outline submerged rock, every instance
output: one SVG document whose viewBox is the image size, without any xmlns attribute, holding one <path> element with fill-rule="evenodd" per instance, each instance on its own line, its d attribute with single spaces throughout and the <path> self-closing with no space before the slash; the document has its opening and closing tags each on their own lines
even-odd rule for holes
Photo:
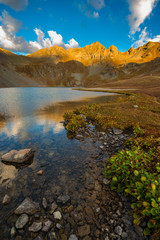
<svg viewBox="0 0 160 240">
<path fill-rule="evenodd" d="M 48 232 L 52 225 L 52 221 L 48 219 L 47 219 L 43 222 L 43 226 L 42 231 L 47 232 Z"/>
<path fill-rule="evenodd" d="M 39 208 L 39 203 L 35 202 L 34 203 L 31 199 L 27 198 L 26 198 L 15 211 L 15 214 L 19 214 L 17 215 L 25 213 L 30 214 L 34 214 Z"/>
<path fill-rule="evenodd" d="M 115 229 L 115 233 L 121 236 L 123 231 L 124 230 L 120 227 L 122 226 L 116 226 Z"/>
<path fill-rule="evenodd" d="M 43 175 L 44 171 L 43 170 L 39 170 L 37 173 L 37 175 Z"/>
<path fill-rule="evenodd" d="M 69 240 L 78 240 L 77 236 L 73 234 L 71 236 L 70 234 Z"/>
<path fill-rule="evenodd" d="M 78 234 L 81 238 L 82 237 L 86 236 L 90 234 L 90 226 L 86 224 L 85 225 L 78 228 Z"/>
<path fill-rule="evenodd" d="M 10 233 L 12 239 L 14 237 L 16 233 L 16 231 L 15 227 L 12 227 Z"/>
<path fill-rule="evenodd" d="M 41 230 L 42 228 L 42 222 L 33 222 L 31 226 L 29 227 L 29 231 L 33 232 L 37 232 Z"/>
<path fill-rule="evenodd" d="M 46 209 L 48 205 L 47 202 L 46 198 L 43 197 L 42 201 L 42 205 L 44 209 Z"/>
<path fill-rule="evenodd" d="M 53 240 L 57 239 L 56 236 L 55 232 L 50 232 L 49 235 L 49 240 Z"/>
<path fill-rule="evenodd" d="M 24 149 L 17 151 L 18 150 L 13 150 L 5 154 L 1 157 L 2 162 L 7 163 L 22 164 L 27 162 L 33 157 L 34 153 L 32 149 Z"/>
<path fill-rule="evenodd" d="M 53 202 L 51 205 L 50 212 L 48 213 L 53 214 L 57 207 L 58 207 L 56 203 Z"/>
<path fill-rule="evenodd" d="M 28 215 L 26 214 L 22 214 L 17 220 L 15 225 L 17 229 L 21 229 L 24 228 L 27 223 L 28 223 L 29 219 Z"/>
<path fill-rule="evenodd" d="M 6 205 L 7 204 L 10 202 L 11 198 L 8 194 L 6 194 L 3 199 L 2 204 Z"/>
<path fill-rule="evenodd" d="M 62 219 L 62 216 L 60 212 L 59 211 L 55 211 L 57 212 L 54 212 L 54 218 L 60 220 Z"/>
<path fill-rule="evenodd" d="M 62 195 L 57 198 L 57 203 L 62 203 L 63 204 L 67 203 L 70 199 L 71 198 L 67 195 Z"/>
<path fill-rule="evenodd" d="M 43 240 L 43 239 L 40 235 L 38 236 L 33 240 Z"/>
</svg>

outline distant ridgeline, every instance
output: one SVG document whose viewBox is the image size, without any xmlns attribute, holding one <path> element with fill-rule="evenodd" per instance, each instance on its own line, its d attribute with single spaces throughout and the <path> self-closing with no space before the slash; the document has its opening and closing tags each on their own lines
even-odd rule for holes
<svg viewBox="0 0 160 240">
<path fill-rule="evenodd" d="M 103 45 L 98 42 L 92 44 L 82 48 L 66 49 L 58 46 L 42 49 L 32 54 L 25 56 L 16 55 L 7 50 L 0 48 L 0 87 L 25 86 L 65 86 L 108 87 L 131 88 L 138 86 L 140 89 L 144 85 L 144 81 L 146 87 L 157 86 L 157 81 L 159 80 L 160 70 L 160 43 L 150 42 L 141 47 L 135 49 L 131 48 L 127 51 L 122 53 L 114 46 L 110 46 L 107 50 Z"/>
</svg>

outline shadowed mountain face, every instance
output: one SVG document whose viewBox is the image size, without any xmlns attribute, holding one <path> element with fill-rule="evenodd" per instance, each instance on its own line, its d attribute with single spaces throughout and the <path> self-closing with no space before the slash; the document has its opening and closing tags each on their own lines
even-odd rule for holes
<svg viewBox="0 0 160 240">
<path fill-rule="evenodd" d="M 69 49 L 65 50 L 63 47 L 54 46 L 48 49 L 42 49 L 32 54 L 25 56 L 16 55 L 4 49 L 0 49 L 0 87 L 25 86 L 74 86 L 97 87 L 138 88 L 145 87 L 159 87 L 160 77 L 160 43 L 149 42 L 143 46 L 136 49 L 131 48 L 126 52 L 121 53 L 115 46 L 111 46 L 107 49 L 98 42 L 96 42 L 83 48 Z"/>
</svg>

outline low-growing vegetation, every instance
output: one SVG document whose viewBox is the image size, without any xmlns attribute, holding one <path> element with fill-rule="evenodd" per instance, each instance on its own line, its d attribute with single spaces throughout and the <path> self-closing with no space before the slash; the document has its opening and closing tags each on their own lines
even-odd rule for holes
<svg viewBox="0 0 160 240">
<path fill-rule="evenodd" d="M 144 235 L 152 234 L 153 239 L 160 239 L 160 105 L 157 99 L 143 94 L 133 94 L 129 96 L 122 96 L 113 102 L 101 104 L 92 104 L 76 109 L 71 113 L 66 113 L 64 117 L 68 123 L 66 127 L 67 130 L 73 132 L 77 132 L 78 128 L 84 127 L 86 123 L 80 114 L 84 114 L 87 118 L 88 122 L 92 121 L 92 124 L 100 126 L 103 130 L 107 130 L 109 128 L 116 127 L 124 130 L 129 129 L 133 131 L 134 135 L 135 136 L 126 141 L 126 147 L 110 158 L 107 163 L 105 170 L 105 174 L 108 179 L 110 179 L 111 188 L 130 196 L 132 200 L 132 212 L 134 219 L 134 223 L 138 225 L 143 221 L 147 222 L 144 231 Z"/>
<path fill-rule="evenodd" d="M 77 115 L 71 112 L 66 112 L 64 116 L 65 119 L 68 123 L 66 127 L 67 131 L 72 133 L 76 133 L 77 132 L 79 128 L 86 127 L 87 125 L 87 121 L 86 123 L 81 115 Z"/>
</svg>

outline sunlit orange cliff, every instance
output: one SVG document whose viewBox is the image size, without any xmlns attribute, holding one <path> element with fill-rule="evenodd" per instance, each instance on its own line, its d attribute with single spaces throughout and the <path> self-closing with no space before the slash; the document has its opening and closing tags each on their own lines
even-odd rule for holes
<svg viewBox="0 0 160 240">
<path fill-rule="evenodd" d="M 150 92 L 154 91 L 157 94 L 160 90 L 160 43 L 156 42 L 149 42 L 143 46 L 135 49 L 131 48 L 125 52 L 121 52 L 113 45 L 106 49 L 103 45 L 98 42 L 92 44 L 82 48 L 66 49 L 58 46 L 42 49 L 32 54 L 28 54 L 27 56 L 22 56 L 14 54 L 7 50 L 0 48 L 0 87 L 38 86 L 72 86 L 95 87 L 122 88 L 144 88 L 149 89 Z"/>
</svg>

